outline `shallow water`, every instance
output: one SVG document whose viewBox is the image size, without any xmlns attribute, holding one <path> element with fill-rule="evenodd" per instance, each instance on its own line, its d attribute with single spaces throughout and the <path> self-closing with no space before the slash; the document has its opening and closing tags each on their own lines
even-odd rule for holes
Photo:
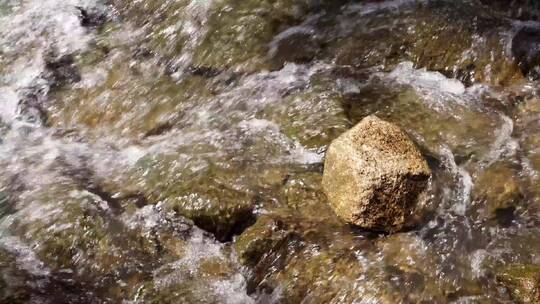
<svg viewBox="0 0 540 304">
<path fill-rule="evenodd" d="M 540 100 L 537 81 L 512 59 L 512 38 L 522 26 L 539 27 L 535 21 L 518 21 L 475 1 L 229 1 L 147 0 L 138 1 L 62 0 L 30 1 L 0 0 L 0 303 L 506 303 L 519 300 L 497 278 L 502 269 L 510 265 L 539 265 L 540 199 Z M 433 172 L 419 225 L 394 235 L 381 235 L 356 229 L 341 222 L 329 207 L 321 188 L 324 154 L 329 143 L 370 113 L 401 126 L 420 147 Z"/>
</svg>

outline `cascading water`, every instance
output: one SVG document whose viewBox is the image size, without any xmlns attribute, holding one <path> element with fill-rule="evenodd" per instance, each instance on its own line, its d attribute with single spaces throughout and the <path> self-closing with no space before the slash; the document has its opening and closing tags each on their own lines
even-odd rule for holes
<svg viewBox="0 0 540 304">
<path fill-rule="evenodd" d="M 476 1 L 317 1 L 69 0 L 0 0 L 0 303 L 484 303 L 533 302 L 540 291 L 539 225 L 540 105 L 533 52 L 527 65 L 515 61 L 516 35 L 523 27 L 538 28 L 536 20 L 516 21 L 513 15 Z M 391 235 L 377 234 L 346 225 L 331 211 L 321 187 L 324 155 L 329 143 L 371 113 L 402 127 L 419 146 L 433 171 L 423 217 L 416 227 Z"/>
</svg>

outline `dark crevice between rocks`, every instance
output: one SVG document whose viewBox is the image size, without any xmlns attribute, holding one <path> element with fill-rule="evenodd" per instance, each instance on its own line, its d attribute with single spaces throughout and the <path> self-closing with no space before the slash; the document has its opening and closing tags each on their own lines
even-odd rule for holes
<svg viewBox="0 0 540 304">
<path fill-rule="evenodd" d="M 158 125 L 151 129 L 146 132 L 142 137 L 143 140 L 151 137 L 158 136 L 165 134 L 172 131 L 175 127 L 179 121 L 180 121 L 185 117 L 185 113 L 183 112 L 177 112 L 174 118 L 170 118 L 166 121 L 158 124 Z"/>
<path fill-rule="evenodd" d="M 519 30 L 512 40 L 512 53 L 515 58 L 523 74 L 535 80 L 540 79 L 540 27 L 524 27 Z"/>
<path fill-rule="evenodd" d="M 0 220 L 4 217 L 8 215 L 12 214 L 16 212 L 13 202 L 7 193 L 0 191 Z"/>
<path fill-rule="evenodd" d="M 516 208 L 512 206 L 508 208 L 498 209 L 495 212 L 495 219 L 500 226 L 504 228 L 508 228 L 511 226 L 515 219 L 515 212 Z"/>
<path fill-rule="evenodd" d="M 216 225 L 215 220 L 213 216 L 197 216 L 191 218 L 196 226 L 212 234 L 218 241 L 223 243 L 227 243 L 232 241 L 234 236 L 242 234 L 246 229 L 255 224 L 257 219 L 255 215 L 252 210 L 248 210 L 241 212 L 236 218 L 238 219 L 228 225 Z"/>
<path fill-rule="evenodd" d="M 36 280 L 41 283 L 34 286 L 36 287 L 30 287 L 28 291 L 32 296 L 29 298 L 34 299 L 31 302 L 35 301 L 39 303 L 86 303 L 91 304 L 96 303 L 102 303 L 102 300 L 92 293 L 87 291 L 92 290 L 92 286 L 88 286 L 87 284 L 74 280 L 71 275 L 67 276 L 59 272 L 43 278 L 36 278 L 32 277 L 32 280 Z"/>
<path fill-rule="evenodd" d="M 77 83 L 77 82 L 81 81 L 81 76 L 79 71 L 75 64 L 74 56 L 72 54 L 62 55 L 56 55 L 56 51 L 50 51 L 45 57 L 45 67 L 46 71 L 44 77 L 49 83 L 50 87 L 54 90 L 69 84 Z"/>
<path fill-rule="evenodd" d="M 86 27 L 97 27 L 101 26 L 107 22 L 108 18 L 106 13 L 95 9 L 88 9 L 78 6 L 74 7 L 77 9 L 79 13 L 79 17 L 81 26 Z"/>
<path fill-rule="evenodd" d="M 540 20 L 540 1 L 534 0 L 480 0 L 481 3 L 488 7 L 499 11 L 502 13 L 506 14 L 507 17 L 520 20 L 533 20 L 537 21 Z"/>
<path fill-rule="evenodd" d="M 198 76 L 200 76 L 207 79 L 215 77 L 221 74 L 223 71 L 220 70 L 212 67 L 196 66 L 191 66 L 187 68 L 185 72 L 189 75 Z"/>
<path fill-rule="evenodd" d="M 20 118 L 30 123 L 37 124 L 45 127 L 49 126 L 48 118 L 48 114 L 45 109 L 46 97 L 46 89 L 39 87 L 32 87 L 25 89 L 22 93 L 22 98 L 18 104 L 18 114 Z"/>
<path fill-rule="evenodd" d="M 18 104 L 18 112 L 19 118 L 27 122 L 45 127 L 50 127 L 49 122 L 49 114 L 47 110 L 47 105 L 49 93 L 59 89 L 69 84 L 77 83 L 82 79 L 78 69 L 75 64 L 73 55 L 56 55 L 56 51 L 51 50 L 44 55 L 45 69 L 41 76 L 42 79 L 46 81 L 46 85 L 36 84 L 24 88 L 21 93 L 22 97 Z"/>
<path fill-rule="evenodd" d="M 95 195 L 105 202 L 114 214 L 117 215 L 124 212 L 124 207 L 123 207 L 120 199 L 115 197 L 109 192 L 104 189 L 97 181 L 97 179 L 92 171 L 87 167 L 85 159 L 80 159 L 80 166 L 78 167 L 71 165 L 64 159 L 61 157 L 57 159 L 62 173 L 71 178 L 77 185 L 79 187 Z M 141 201 L 145 203 L 145 200 Z"/>
<path fill-rule="evenodd" d="M 170 121 L 167 121 L 153 128 L 147 132 L 143 135 L 143 139 L 148 139 L 146 138 L 162 135 L 170 131 L 174 128 L 174 123 Z"/>
<path fill-rule="evenodd" d="M 155 56 L 155 55 L 152 51 L 147 48 L 140 46 L 138 46 L 133 50 L 132 55 L 131 55 L 133 59 L 140 60 L 144 60 L 149 59 Z"/>
<path fill-rule="evenodd" d="M 376 231 L 367 229 L 351 224 L 347 223 L 348 228 L 354 235 L 360 239 L 373 240 L 375 240 L 381 237 L 390 235 L 392 234 L 387 232 L 381 231 Z M 405 228 L 404 229 L 399 232 L 406 232 L 414 230 L 415 229 Z"/>
<path fill-rule="evenodd" d="M 161 226 L 169 227 L 173 230 L 174 236 L 183 240 L 187 240 L 191 236 L 192 232 L 193 224 L 189 223 L 182 218 L 178 218 L 172 219 L 164 217 L 166 218 L 162 218 L 163 224 L 165 224 Z M 163 228 L 153 227 L 150 231 L 149 235 L 154 245 L 154 248 L 157 254 L 162 255 L 166 250 L 162 242 L 160 236 L 160 229 Z"/>
</svg>

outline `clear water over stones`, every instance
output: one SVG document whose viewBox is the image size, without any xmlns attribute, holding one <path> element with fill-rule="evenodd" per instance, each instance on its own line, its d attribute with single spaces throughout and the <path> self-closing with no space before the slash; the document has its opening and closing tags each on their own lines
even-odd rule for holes
<svg viewBox="0 0 540 304">
<path fill-rule="evenodd" d="M 536 40 L 518 38 L 522 27 L 536 27 L 535 22 L 509 19 L 507 14 L 480 1 L 195 1 L 173 0 L 123 1 L 72 0 L 0 1 L 0 302 L 15 303 L 134 303 L 396 303 L 400 302 L 473 303 L 497 303 L 497 299 L 519 302 L 538 295 L 534 271 L 540 262 L 538 252 L 540 193 L 537 188 L 540 177 L 539 101 L 533 53 L 526 67 L 513 56 Z M 432 171 L 424 214 L 415 228 L 390 236 L 359 230 L 342 222 L 329 206 L 321 185 L 325 152 L 330 142 L 372 113 L 399 126 L 416 142 Z"/>
</svg>

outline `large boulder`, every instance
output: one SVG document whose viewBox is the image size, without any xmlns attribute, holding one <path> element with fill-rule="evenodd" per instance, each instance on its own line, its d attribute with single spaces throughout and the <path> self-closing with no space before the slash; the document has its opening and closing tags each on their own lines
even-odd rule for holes
<svg viewBox="0 0 540 304">
<path fill-rule="evenodd" d="M 347 222 L 363 228 L 378 231 L 393 232 L 404 228 L 408 219 L 415 207 L 419 194 L 425 190 L 430 176 L 430 169 L 415 145 L 401 129 L 374 116 L 368 116 L 353 128 L 342 135 L 329 146 L 326 156 L 323 180 L 323 188 L 328 197 L 330 203 L 337 215 Z"/>
</svg>

